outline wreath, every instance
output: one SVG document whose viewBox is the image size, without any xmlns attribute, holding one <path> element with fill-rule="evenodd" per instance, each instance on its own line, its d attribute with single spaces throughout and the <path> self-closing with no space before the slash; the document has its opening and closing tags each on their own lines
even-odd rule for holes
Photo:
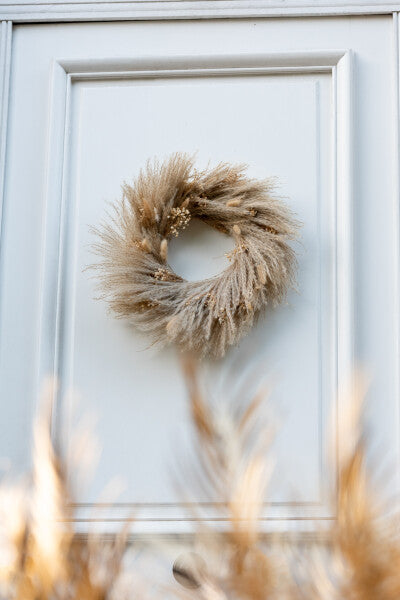
<svg viewBox="0 0 400 600">
<path fill-rule="evenodd" d="M 255 319 L 267 305 L 277 305 L 285 299 L 288 289 L 294 285 L 296 258 L 289 241 L 296 237 L 298 225 L 289 209 L 275 194 L 275 180 L 271 178 L 260 181 L 244 176 L 245 167 L 220 164 L 211 170 L 197 171 L 192 157 L 177 153 L 161 164 L 156 161 L 149 162 L 132 186 L 125 184 L 121 201 L 114 205 L 112 212 L 95 232 L 99 239 L 93 249 L 102 258 L 95 268 L 99 269 L 100 288 L 112 311 L 119 317 L 126 317 L 142 331 L 150 334 L 154 342 L 161 344 L 174 342 L 182 349 L 204 356 L 222 357 L 229 346 L 238 342 L 254 323 Z M 231 264 L 220 274 L 201 281 L 187 281 L 174 272 L 168 262 L 168 241 L 189 225 L 190 219 L 199 219 L 220 232 L 232 236 L 236 246 L 227 256 Z"/>
</svg>

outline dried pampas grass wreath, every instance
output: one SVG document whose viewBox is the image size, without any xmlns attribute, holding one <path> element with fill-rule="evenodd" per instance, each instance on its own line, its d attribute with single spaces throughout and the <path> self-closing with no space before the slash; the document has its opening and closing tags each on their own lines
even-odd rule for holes
<svg viewBox="0 0 400 600">
<path fill-rule="evenodd" d="M 161 164 L 155 160 L 147 163 L 132 186 L 125 184 L 121 201 L 114 206 L 113 214 L 94 231 L 98 238 L 93 250 L 102 257 L 95 267 L 99 271 L 101 293 L 116 316 L 128 318 L 138 329 L 150 335 L 154 342 L 163 345 L 171 342 L 200 356 L 222 357 L 230 345 L 238 343 L 253 324 L 255 319 L 267 305 L 277 305 L 285 299 L 288 289 L 294 285 L 296 258 L 289 241 L 296 237 L 298 224 L 288 207 L 276 196 L 274 179 L 257 180 L 246 177 L 243 166 L 220 164 L 211 170 L 197 171 L 192 157 L 177 153 Z M 204 280 L 188 281 L 179 276 L 168 263 L 168 241 L 189 225 L 190 219 L 198 219 L 234 239 L 236 247 L 227 256 L 231 264 L 220 274 Z"/>
</svg>

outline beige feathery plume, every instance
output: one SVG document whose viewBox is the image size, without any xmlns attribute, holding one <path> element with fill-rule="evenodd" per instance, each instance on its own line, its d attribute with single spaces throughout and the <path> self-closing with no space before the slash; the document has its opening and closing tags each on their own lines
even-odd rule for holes
<svg viewBox="0 0 400 600">
<path fill-rule="evenodd" d="M 195 362 L 187 356 L 184 360 L 184 369 L 189 395 L 190 408 L 195 431 L 195 445 L 198 468 L 193 469 L 197 476 L 195 481 L 185 478 L 186 483 L 193 483 L 193 489 L 215 507 L 217 518 L 225 520 L 224 531 L 210 525 L 200 529 L 197 550 L 201 555 L 201 570 L 191 577 L 189 561 L 186 575 L 197 583 L 197 597 L 208 597 L 251 600 L 266 600 L 280 597 L 278 592 L 287 593 L 287 576 L 264 545 L 260 518 L 263 510 L 266 491 L 272 468 L 269 446 L 273 438 L 273 431 L 270 424 L 260 428 L 261 411 L 265 394 L 259 394 L 246 406 L 226 411 L 211 405 L 201 391 Z"/>
<path fill-rule="evenodd" d="M 366 455 L 367 439 L 363 422 L 363 413 L 366 384 L 365 377 L 357 375 L 349 388 L 346 398 L 342 398 L 341 405 L 346 407 L 340 416 L 338 437 L 340 444 L 337 485 L 337 493 L 333 499 L 332 506 L 336 513 L 336 518 L 325 535 L 325 548 L 320 545 L 301 559 L 305 574 L 302 587 L 298 592 L 298 598 L 310 600 L 397 600 L 400 596 L 400 537 L 398 533 L 398 515 L 391 514 L 393 507 L 384 502 L 381 491 L 384 487 L 374 480 Z"/>
<path fill-rule="evenodd" d="M 147 252 L 151 252 L 151 247 L 149 241 L 146 239 L 148 238 L 143 238 L 141 242 L 140 243 L 141 248 L 145 251 Z"/>
<path fill-rule="evenodd" d="M 164 239 L 161 241 L 160 248 L 160 255 L 163 262 L 165 262 L 167 261 L 168 253 L 168 243 L 166 239 Z"/>
<path fill-rule="evenodd" d="M 4 483 L 0 487 L 0 596 L 9 600 L 111 600 L 114 588 L 119 585 L 123 562 L 127 549 L 127 527 L 123 528 L 120 533 L 106 540 L 99 534 L 90 534 L 84 538 L 76 536 L 73 524 L 74 511 L 70 489 L 66 477 L 66 463 L 57 452 L 52 442 L 50 431 L 51 412 L 54 395 L 54 385 L 50 383 L 46 386 L 41 411 L 35 422 L 34 431 L 33 471 L 32 484 L 24 483 L 14 487 Z M 80 448 L 89 446 L 75 439 Z M 86 429 L 84 436 L 90 435 Z"/>
</svg>

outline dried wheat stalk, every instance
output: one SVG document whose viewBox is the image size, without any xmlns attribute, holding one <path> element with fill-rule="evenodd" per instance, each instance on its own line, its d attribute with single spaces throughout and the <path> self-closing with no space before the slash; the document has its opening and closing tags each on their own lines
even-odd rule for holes
<svg viewBox="0 0 400 600">
<path fill-rule="evenodd" d="M 244 167 L 221 164 L 211 170 L 199 172 L 194 169 L 193 159 L 183 154 L 175 154 L 162 164 L 149 162 L 132 186 L 124 185 L 122 200 L 114 206 L 114 212 L 95 232 L 100 240 L 93 248 L 101 256 L 101 262 L 94 267 L 99 270 L 100 288 L 112 311 L 119 317 L 126 317 L 143 332 L 150 334 L 155 343 L 162 344 L 173 342 L 183 349 L 190 350 L 200 355 L 223 356 L 230 345 L 237 343 L 249 329 L 262 309 L 269 305 L 276 305 L 285 299 L 288 288 L 293 285 L 296 262 L 295 254 L 288 241 L 296 237 L 298 224 L 285 204 L 274 195 L 274 179 L 260 181 L 244 177 Z M 225 234 L 232 236 L 236 244 L 234 250 L 229 254 L 230 264 L 220 275 L 200 281 L 186 281 L 173 271 L 168 262 L 168 240 L 188 225 L 191 218 L 196 218 Z"/>
<path fill-rule="evenodd" d="M 339 462 L 338 485 L 338 493 L 334 501 L 337 515 L 328 533 L 328 551 L 311 553 L 307 566 L 309 585 L 303 588 L 302 600 L 398 600 L 400 596 L 400 542 L 398 514 L 392 509 L 398 509 L 383 499 L 384 482 L 373 476 L 366 457 L 367 440 L 363 424 L 363 406 L 365 394 L 365 381 L 358 376 L 352 386 L 352 392 L 346 400 L 347 408 L 339 424 L 339 437 L 342 442 Z"/>
<path fill-rule="evenodd" d="M 178 565 L 179 577 L 190 591 L 180 594 L 182 598 L 198 598 L 204 600 L 277 600 L 292 599 L 291 590 L 292 583 L 285 566 L 264 543 L 263 536 L 262 516 L 268 483 L 272 469 L 270 446 L 274 436 L 273 428 L 262 410 L 266 398 L 264 393 L 258 393 L 248 405 L 227 408 L 223 405 L 213 406 L 202 393 L 198 380 L 196 366 L 193 360 L 186 358 L 184 363 L 192 420 L 194 427 L 195 461 L 191 462 L 191 471 L 185 479 L 185 491 L 190 486 L 190 491 L 205 498 L 213 504 L 217 518 L 225 521 L 224 528 L 203 525 L 200 529 L 195 549 L 200 559 L 190 559 L 185 563 L 184 556 Z M 192 509 L 198 517 L 201 513 L 201 506 L 195 505 Z"/>
<path fill-rule="evenodd" d="M 32 483 L 10 484 L 3 483 L 0 487 L 0 598 L 8 600 L 114 600 L 127 598 L 122 567 L 127 548 L 127 527 L 122 528 L 119 534 L 106 540 L 103 536 L 94 533 L 82 538 L 77 537 L 74 530 L 70 488 L 65 473 L 66 465 L 53 446 L 50 435 L 50 411 L 43 411 L 36 420 L 34 431 L 33 472 Z M 85 440 L 75 440 L 82 450 L 89 451 L 91 442 L 86 431 Z M 48 399 L 54 394 L 49 388 Z M 136 596 L 132 588 L 129 597 Z"/>
</svg>

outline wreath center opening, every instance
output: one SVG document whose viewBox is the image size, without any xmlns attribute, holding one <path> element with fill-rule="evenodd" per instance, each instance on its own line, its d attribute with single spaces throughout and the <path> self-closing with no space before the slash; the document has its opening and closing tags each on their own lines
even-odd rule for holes
<svg viewBox="0 0 400 600">
<path fill-rule="evenodd" d="M 174 271 L 176 273 L 188 281 L 196 281 L 219 275 L 223 270 L 229 266 L 229 261 L 226 255 L 234 250 L 235 246 L 235 242 L 233 238 L 218 231 L 197 219 L 192 219 L 187 228 L 179 232 L 179 235 L 170 239 L 168 246 L 168 262 Z"/>
</svg>

